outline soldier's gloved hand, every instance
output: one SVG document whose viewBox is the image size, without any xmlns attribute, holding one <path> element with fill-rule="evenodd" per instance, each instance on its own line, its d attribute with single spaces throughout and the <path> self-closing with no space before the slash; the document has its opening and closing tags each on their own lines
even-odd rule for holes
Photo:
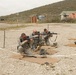
<svg viewBox="0 0 76 75">
<path fill-rule="evenodd" d="M 34 37 L 38 37 L 38 35 L 34 35 L 33 37 L 36 38 Z"/>
<path fill-rule="evenodd" d="M 30 41 L 33 41 L 33 39 L 30 39 Z"/>
<path fill-rule="evenodd" d="M 21 45 L 21 46 L 28 42 L 28 40 L 26 40 L 22 42 Z"/>
<path fill-rule="evenodd" d="M 25 43 L 29 41 L 27 40 L 24 41 Z"/>
</svg>

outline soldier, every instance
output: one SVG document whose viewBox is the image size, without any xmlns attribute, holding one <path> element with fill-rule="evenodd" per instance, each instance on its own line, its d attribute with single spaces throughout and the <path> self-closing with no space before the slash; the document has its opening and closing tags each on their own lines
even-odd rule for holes
<svg viewBox="0 0 76 75">
<path fill-rule="evenodd" d="M 18 44 L 19 44 L 17 48 L 19 53 L 24 57 L 25 56 L 33 56 L 33 54 L 30 48 L 30 41 L 31 41 L 28 36 L 27 37 L 25 33 L 22 33 L 19 39 Z"/>
<path fill-rule="evenodd" d="M 41 33 L 36 30 L 33 30 L 33 32 L 30 36 L 31 39 L 32 37 L 33 41 L 33 42 L 31 46 L 34 51 L 38 46 L 41 47 L 38 45 L 42 44 L 42 39 L 40 34 Z"/>
<path fill-rule="evenodd" d="M 50 45 L 49 38 L 53 36 L 51 35 L 53 34 L 49 35 L 50 33 L 50 31 L 49 31 L 45 28 L 43 32 L 41 33 L 46 45 Z"/>
<path fill-rule="evenodd" d="M 53 34 L 57 35 L 57 33 L 52 33 L 45 28 L 43 32 L 41 33 L 42 35 L 46 45 L 50 45 L 50 41 L 49 38 L 54 36 L 53 35 Z"/>
</svg>

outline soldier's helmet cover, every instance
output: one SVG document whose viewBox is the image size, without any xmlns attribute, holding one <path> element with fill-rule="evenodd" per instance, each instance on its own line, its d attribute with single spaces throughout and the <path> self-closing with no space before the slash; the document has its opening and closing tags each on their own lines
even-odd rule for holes
<svg viewBox="0 0 76 75">
<path fill-rule="evenodd" d="M 22 38 L 25 38 L 26 36 L 25 32 L 24 34 L 23 32 L 21 35 Z"/>
<path fill-rule="evenodd" d="M 36 33 L 37 31 L 38 30 L 33 30 L 33 33 Z"/>
</svg>

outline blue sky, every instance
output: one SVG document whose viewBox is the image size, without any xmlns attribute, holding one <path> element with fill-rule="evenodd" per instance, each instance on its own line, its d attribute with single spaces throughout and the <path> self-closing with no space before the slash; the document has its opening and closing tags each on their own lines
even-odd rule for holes
<svg viewBox="0 0 76 75">
<path fill-rule="evenodd" d="M 23 11 L 32 9 L 38 7 L 49 4 L 54 3 L 60 1 L 64 1 L 62 0 L 0 0 L 0 16 L 7 15 L 14 13 Z"/>
</svg>

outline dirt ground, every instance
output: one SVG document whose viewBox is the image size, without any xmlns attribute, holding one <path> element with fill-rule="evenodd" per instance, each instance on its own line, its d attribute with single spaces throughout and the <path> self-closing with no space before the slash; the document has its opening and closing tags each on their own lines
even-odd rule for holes
<svg viewBox="0 0 76 75">
<path fill-rule="evenodd" d="M 3 33 L 5 32 L 1 31 L 0 32 L 0 75 L 76 75 L 76 46 L 74 44 L 76 37 L 76 24 L 59 23 L 58 23 L 49 23 L 45 24 L 34 24 L 34 25 L 23 28 L 18 29 L 6 30 L 5 33 L 6 33 L 5 40 L 5 48 L 3 48 L 3 41 L 4 43 L 3 39 L 4 35 Z M 16 59 L 12 58 L 11 56 L 15 54 L 17 54 L 17 49 L 16 49 L 18 41 L 18 39 L 22 32 L 27 33 L 25 34 L 30 35 L 33 30 L 35 29 L 41 32 L 42 32 L 44 28 L 47 28 L 49 31 L 58 33 L 57 39 L 56 42 L 58 43 L 58 47 L 56 48 L 52 48 L 49 50 L 53 50 L 57 51 L 57 52 L 51 55 L 49 55 L 49 57 L 54 58 L 59 60 L 60 61 L 53 63 L 55 64 L 49 63 L 51 64 L 43 64 L 43 65 L 36 63 L 24 60 Z M 56 37 L 55 34 L 51 39 L 51 44 L 53 43 Z M 5 25 L 10 26 L 10 24 L 3 24 L 2 26 L 2 22 L 0 25 L 1 29 L 3 25 L 4 28 Z"/>
</svg>

